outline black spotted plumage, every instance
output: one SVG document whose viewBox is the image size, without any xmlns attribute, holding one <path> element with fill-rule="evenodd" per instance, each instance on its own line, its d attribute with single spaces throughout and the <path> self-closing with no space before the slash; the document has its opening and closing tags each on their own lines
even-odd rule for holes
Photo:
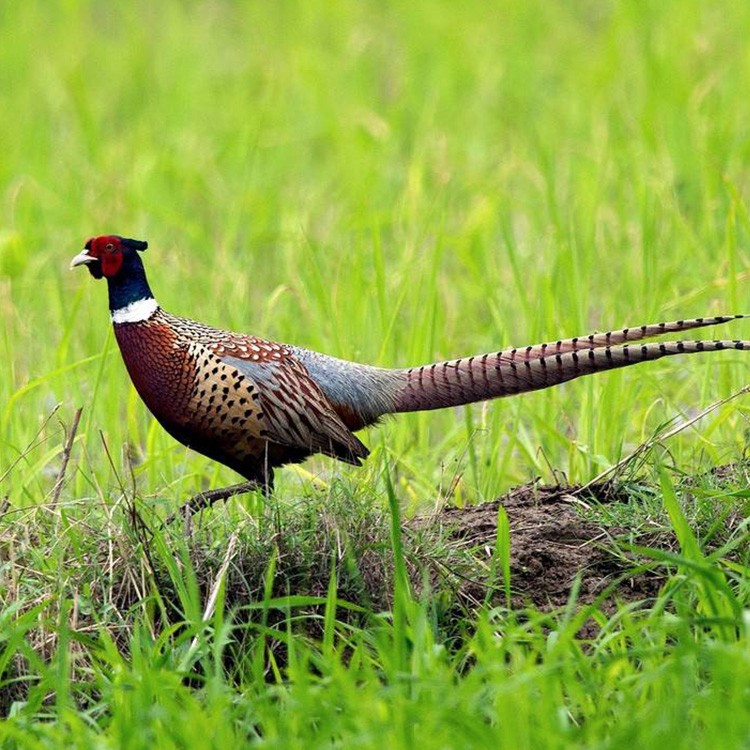
<svg viewBox="0 0 750 750">
<path fill-rule="evenodd" d="M 388 414 L 448 407 L 554 386 L 583 375 L 683 353 L 750 348 L 750 341 L 679 341 L 630 347 L 628 343 L 663 334 L 713 325 L 748 316 L 738 315 L 701 318 L 627 328 L 403 369 L 383 369 L 337 359 L 296 346 L 275 343 L 252 336 L 224 331 L 162 311 L 153 298 L 140 256 L 147 243 L 110 234 L 90 239 L 71 265 L 86 265 L 94 278 L 107 278 L 110 308 L 119 347 L 134 386 L 150 410 L 169 433 L 184 444 L 228 466 L 259 486 L 271 488 L 274 467 L 320 453 L 357 465 L 368 455 L 368 450 L 353 433 Z"/>
<path fill-rule="evenodd" d="M 125 364 L 136 388 L 149 409 L 171 435 L 185 444 L 233 468 L 248 479 L 267 481 L 265 467 L 302 460 L 310 454 L 320 452 L 357 465 L 368 453 L 366 447 L 348 430 L 307 372 L 286 347 L 254 337 L 243 337 L 172 315 L 159 308 L 143 322 L 114 324 L 115 333 Z M 249 375 L 244 366 L 265 368 L 267 374 L 260 383 Z"/>
</svg>

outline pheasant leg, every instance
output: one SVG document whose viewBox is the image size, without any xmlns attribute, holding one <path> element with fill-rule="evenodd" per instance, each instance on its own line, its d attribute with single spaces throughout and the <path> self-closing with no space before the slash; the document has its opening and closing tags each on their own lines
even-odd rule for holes
<svg viewBox="0 0 750 750">
<path fill-rule="evenodd" d="M 225 500 L 237 495 L 261 489 L 266 496 L 271 488 L 265 483 L 257 480 L 253 480 L 198 493 L 187 501 L 174 513 L 170 514 L 166 520 L 166 524 L 170 524 L 179 516 L 184 518 L 210 507 L 215 503 Z"/>
</svg>

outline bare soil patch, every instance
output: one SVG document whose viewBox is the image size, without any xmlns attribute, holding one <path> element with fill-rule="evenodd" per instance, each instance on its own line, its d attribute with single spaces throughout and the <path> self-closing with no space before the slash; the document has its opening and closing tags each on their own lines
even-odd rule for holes
<svg viewBox="0 0 750 750">
<path fill-rule="evenodd" d="M 510 527 L 511 605 L 515 610 L 531 604 L 542 611 L 565 606 L 577 576 L 582 576 L 577 602 L 588 605 L 609 588 L 604 609 L 612 609 L 617 602 L 649 599 L 657 594 L 664 581 L 663 573 L 652 570 L 637 570 L 638 561 L 615 550 L 614 539 L 627 533 L 626 529 L 586 519 L 580 512 L 585 503 L 575 494 L 582 488 L 573 486 L 553 487 L 531 484 L 515 488 L 493 502 L 466 508 L 446 508 L 428 522 L 440 526 L 450 545 L 463 549 L 480 559 L 488 560 L 495 546 L 499 504 L 506 510 Z M 460 585 L 458 594 L 467 604 L 487 600 L 487 581 L 468 579 Z M 587 488 L 584 498 L 602 503 L 622 502 L 625 498 L 619 489 L 605 484 Z M 648 546 L 673 546 L 674 538 L 666 534 L 643 534 L 638 542 Z M 491 599 L 496 600 L 501 592 L 496 592 Z"/>
</svg>

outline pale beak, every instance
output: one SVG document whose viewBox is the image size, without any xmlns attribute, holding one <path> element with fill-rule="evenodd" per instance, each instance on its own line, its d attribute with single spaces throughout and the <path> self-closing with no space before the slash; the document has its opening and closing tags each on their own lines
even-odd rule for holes
<svg viewBox="0 0 750 750">
<path fill-rule="evenodd" d="M 92 262 L 96 260 L 96 258 L 90 255 L 87 250 L 84 250 L 81 252 L 72 259 L 70 266 L 70 270 L 74 269 L 75 267 L 87 264 Z"/>
</svg>

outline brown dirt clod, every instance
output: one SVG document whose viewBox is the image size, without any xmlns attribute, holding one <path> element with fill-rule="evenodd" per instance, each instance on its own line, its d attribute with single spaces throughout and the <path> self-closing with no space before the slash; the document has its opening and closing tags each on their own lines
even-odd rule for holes
<svg viewBox="0 0 750 750">
<path fill-rule="evenodd" d="M 542 610 L 558 609 L 566 604 L 577 575 L 582 576 L 577 598 L 578 605 L 590 604 L 609 587 L 614 587 L 605 604 L 605 609 L 613 608 L 617 601 L 645 600 L 656 595 L 664 580 L 663 574 L 648 570 L 631 575 L 626 574 L 637 562 L 624 560 L 612 552 L 611 540 L 626 530 L 604 525 L 581 517 L 580 507 L 587 505 L 576 494 L 580 487 L 551 487 L 529 484 L 516 488 L 497 500 L 477 506 L 443 509 L 437 519 L 451 542 L 489 560 L 495 544 L 499 504 L 506 510 L 510 527 L 511 607 L 517 609 L 530 604 Z M 621 500 L 608 484 L 587 488 L 586 498 L 594 497 L 599 502 L 615 502 Z M 468 600 L 483 600 L 486 590 L 480 582 L 466 580 L 458 593 Z"/>
</svg>

